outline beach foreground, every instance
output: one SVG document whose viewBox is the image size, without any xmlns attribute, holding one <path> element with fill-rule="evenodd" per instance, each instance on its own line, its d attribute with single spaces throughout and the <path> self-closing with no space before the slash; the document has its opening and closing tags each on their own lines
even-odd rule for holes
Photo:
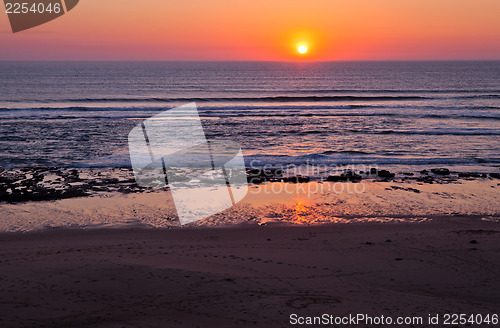
<svg viewBox="0 0 500 328">
<path fill-rule="evenodd" d="M 421 316 L 450 313 L 481 314 L 497 314 L 500 303 L 500 224 L 473 217 L 436 217 L 431 221 L 420 223 L 361 223 L 308 226 L 240 225 L 229 228 L 155 229 L 56 229 L 39 232 L 4 234 L 0 235 L 0 327 L 31 327 L 290 327 L 290 314 L 310 316 L 326 313 L 337 316 L 362 313 L 374 316 Z"/>
</svg>

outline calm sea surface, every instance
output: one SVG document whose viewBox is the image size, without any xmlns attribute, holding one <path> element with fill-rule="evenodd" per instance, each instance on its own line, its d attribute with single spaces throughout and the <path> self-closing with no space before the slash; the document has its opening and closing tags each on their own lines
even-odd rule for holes
<svg viewBox="0 0 500 328">
<path fill-rule="evenodd" d="M 319 63 L 188 62 L 49 62 L 2 62 L 0 66 L 0 167 L 49 166 L 74 167 L 97 166 L 108 167 L 129 166 L 127 135 L 134 126 L 145 119 L 164 110 L 196 101 L 208 139 L 231 139 L 241 144 L 248 165 L 280 164 L 361 164 L 410 169 L 441 166 L 487 172 L 497 172 L 500 162 L 500 62 L 353 62 Z"/>
</svg>

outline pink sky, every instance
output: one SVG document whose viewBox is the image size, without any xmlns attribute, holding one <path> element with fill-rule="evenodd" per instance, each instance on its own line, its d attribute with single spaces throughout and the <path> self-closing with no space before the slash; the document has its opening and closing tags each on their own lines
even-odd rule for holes
<svg viewBox="0 0 500 328">
<path fill-rule="evenodd" d="M 0 60 L 413 60 L 500 59 L 500 0 L 494 0 L 312 0 L 189 0 L 122 0 L 116 1 L 82 0 L 71 12 L 49 23 L 26 31 L 12 34 L 6 13 L 0 13 Z M 305 43 L 309 49 L 307 55 L 299 55 L 296 48 Z"/>
</svg>

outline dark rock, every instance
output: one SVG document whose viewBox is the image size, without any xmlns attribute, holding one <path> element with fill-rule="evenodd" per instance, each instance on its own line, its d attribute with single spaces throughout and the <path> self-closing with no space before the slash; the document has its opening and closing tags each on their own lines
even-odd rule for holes
<svg viewBox="0 0 500 328">
<path fill-rule="evenodd" d="M 43 181 L 45 176 L 45 174 L 37 172 L 38 173 L 33 174 L 33 176 L 32 180 L 39 182 Z"/>
<path fill-rule="evenodd" d="M 361 176 L 352 171 L 347 171 L 338 176 L 329 176 L 327 179 L 327 181 L 334 182 L 359 182 L 362 178 Z"/>
<path fill-rule="evenodd" d="M 421 177 L 417 179 L 417 181 L 426 183 L 433 184 L 434 182 L 434 178 L 431 176 L 423 176 L 425 177 Z"/>
<path fill-rule="evenodd" d="M 450 173 L 449 169 L 445 168 L 438 168 L 434 169 L 431 169 L 431 172 L 437 175 L 449 175 Z"/>
<path fill-rule="evenodd" d="M 64 190 L 64 191 L 61 195 L 62 198 L 67 198 L 80 197 L 88 195 L 82 188 L 69 188 L 71 189 Z"/>
<path fill-rule="evenodd" d="M 272 169 L 268 169 L 265 171 L 266 175 L 272 176 L 275 177 L 282 177 L 283 175 L 283 170 L 279 168 L 270 168 Z"/>
<path fill-rule="evenodd" d="M 255 175 L 259 176 L 261 174 L 261 170 L 259 169 L 247 169 L 247 175 Z"/>
<path fill-rule="evenodd" d="M 247 176 L 247 179 L 248 183 L 258 184 L 262 183 L 262 179 L 258 176 Z"/>
<path fill-rule="evenodd" d="M 339 176 L 328 176 L 326 180 L 327 181 L 331 182 L 335 182 L 342 181 L 341 177 Z"/>
<path fill-rule="evenodd" d="M 395 174 L 390 172 L 386 170 L 379 170 L 377 174 L 379 176 L 377 177 L 387 178 L 391 178 L 395 177 Z"/>
<path fill-rule="evenodd" d="M 14 180 L 8 177 L 4 176 L 0 176 L 0 184 L 10 184 L 15 181 Z"/>
<path fill-rule="evenodd" d="M 299 176 L 298 179 L 299 177 L 299 183 L 306 183 L 310 182 L 310 177 Z"/>
<path fill-rule="evenodd" d="M 343 173 L 342 172 L 341 176 L 350 180 L 361 180 L 362 178 L 361 176 L 356 174 L 355 172 L 351 171 L 347 171 Z"/>
<path fill-rule="evenodd" d="M 248 169 L 247 172 L 247 178 L 249 182 L 254 181 L 261 181 L 258 183 L 279 179 L 278 181 L 281 181 L 283 174 L 283 170 L 278 168 L 272 168 L 270 169 L 264 169 L 266 170 L 258 169 Z"/>
<path fill-rule="evenodd" d="M 283 179 L 284 182 L 293 183 L 306 183 L 310 181 L 310 179 L 309 177 L 299 176 L 294 176 L 290 177 L 287 177 Z"/>
<path fill-rule="evenodd" d="M 370 170 L 370 174 L 377 174 L 377 171 L 379 171 L 375 168 L 371 168 Z"/>
<path fill-rule="evenodd" d="M 118 178 L 109 178 L 107 179 L 103 179 L 103 183 L 108 184 L 116 184 L 120 182 Z"/>
<path fill-rule="evenodd" d="M 463 173 L 459 173 L 458 176 L 462 178 L 477 178 L 481 177 L 481 175 L 477 173 L 465 172 L 461 172 Z"/>
<path fill-rule="evenodd" d="M 500 173 L 490 173 L 490 177 L 498 179 L 500 179 Z"/>
<path fill-rule="evenodd" d="M 478 243 L 477 240 L 472 240 L 471 239 L 470 244 L 477 244 Z"/>
<path fill-rule="evenodd" d="M 421 170 L 420 173 L 420 174 L 427 175 L 428 173 L 428 171 L 424 169 L 425 170 Z"/>
<path fill-rule="evenodd" d="M 403 175 L 408 176 L 414 176 L 414 173 L 408 172 L 403 172 Z"/>
<path fill-rule="evenodd" d="M 80 179 L 79 175 L 71 175 L 66 177 L 65 181 L 69 183 L 74 182 L 79 182 L 83 180 L 81 179 Z"/>
</svg>

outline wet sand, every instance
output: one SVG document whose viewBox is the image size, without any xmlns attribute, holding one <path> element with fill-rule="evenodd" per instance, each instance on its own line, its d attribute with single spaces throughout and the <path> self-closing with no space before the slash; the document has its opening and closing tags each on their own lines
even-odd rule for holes
<svg viewBox="0 0 500 328">
<path fill-rule="evenodd" d="M 496 222 L 500 221 L 500 187 L 497 179 L 479 179 L 428 184 L 411 181 L 389 181 L 385 182 L 365 181 L 358 183 L 326 182 L 295 183 L 274 182 L 258 185 L 250 185 L 248 194 L 242 202 L 227 210 L 203 220 L 187 225 L 188 227 L 205 226 L 222 226 L 246 223 L 259 224 L 279 223 L 284 224 L 310 224 L 372 222 L 418 222 L 430 220 L 435 216 L 476 216 L 489 221 Z M 179 226 L 174 205 L 169 191 L 160 190 L 151 192 L 131 193 L 111 193 L 86 197 L 34 202 L 4 203 L 0 205 L 0 231 L 15 232 L 30 231 L 55 227 L 106 227 L 113 226 L 132 227 L 144 225 L 159 228 Z"/>
</svg>

